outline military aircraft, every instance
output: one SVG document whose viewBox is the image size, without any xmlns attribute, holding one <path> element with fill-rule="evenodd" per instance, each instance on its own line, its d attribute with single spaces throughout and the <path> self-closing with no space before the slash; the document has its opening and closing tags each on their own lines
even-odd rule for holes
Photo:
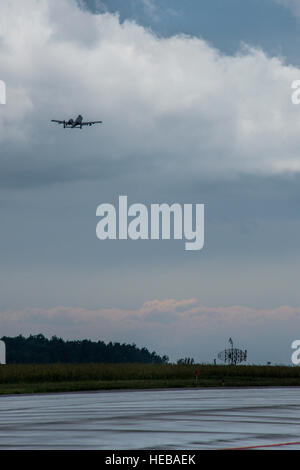
<svg viewBox="0 0 300 470">
<path fill-rule="evenodd" d="M 60 121 L 62 120 L 51 120 L 51 122 L 55 122 L 59 124 L 63 124 L 63 127 L 66 128 L 78 128 L 82 129 L 83 126 L 91 126 L 94 124 L 102 123 L 102 121 L 95 121 L 83 122 L 83 117 L 80 115 L 79 114 L 75 120 L 71 119 L 67 120 Z"/>
</svg>

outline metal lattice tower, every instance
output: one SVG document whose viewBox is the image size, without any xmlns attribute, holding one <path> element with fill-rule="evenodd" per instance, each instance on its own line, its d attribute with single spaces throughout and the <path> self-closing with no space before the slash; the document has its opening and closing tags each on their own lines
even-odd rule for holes
<svg viewBox="0 0 300 470">
<path fill-rule="evenodd" d="M 224 362 L 231 365 L 235 365 L 247 360 L 247 350 L 241 350 L 233 347 L 233 342 L 231 338 L 229 338 L 229 342 L 231 346 L 231 348 L 223 350 L 218 354 L 218 358 Z"/>
</svg>

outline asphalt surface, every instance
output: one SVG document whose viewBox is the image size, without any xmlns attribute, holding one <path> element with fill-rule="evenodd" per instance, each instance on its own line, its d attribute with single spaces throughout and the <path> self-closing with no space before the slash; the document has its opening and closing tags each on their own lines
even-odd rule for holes
<svg viewBox="0 0 300 470">
<path fill-rule="evenodd" d="M 300 449 L 300 388 L 248 388 L 230 389 L 225 388 L 129 391 L 4 396 L 0 396 L 0 449 L 48 449 L 52 450 L 67 449 L 107 449 L 124 450 L 137 449 L 177 450 L 226 449 L 260 446 L 267 449 Z"/>
</svg>

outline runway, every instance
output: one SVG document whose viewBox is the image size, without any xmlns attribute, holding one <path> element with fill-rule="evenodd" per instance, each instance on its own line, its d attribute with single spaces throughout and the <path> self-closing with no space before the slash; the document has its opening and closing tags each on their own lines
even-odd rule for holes
<svg viewBox="0 0 300 470">
<path fill-rule="evenodd" d="M 77 450 L 90 449 L 139 450 L 144 449 L 167 450 L 195 450 L 228 449 L 250 447 L 261 449 L 300 449 L 300 389 L 296 387 L 286 388 L 228 388 L 124 391 L 6 396 L 0 396 L 0 449 L 47 449 L 51 450 L 70 449 Z"/>
</svg>

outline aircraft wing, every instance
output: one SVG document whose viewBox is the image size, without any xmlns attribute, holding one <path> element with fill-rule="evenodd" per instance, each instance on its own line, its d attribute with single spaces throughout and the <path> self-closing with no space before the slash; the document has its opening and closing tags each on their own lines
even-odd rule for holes
<svg viewBox="0 0 300 470">
<path fill-rule="evenodd" d="M 65 122 L 66 121 L 55 120 L 51 120 L 51 122 L 55 122 L 60 124 L 64 124 Z"/>
<path fill-rule="evenodd" d="M 92 121 L 88 122 L 83 122 L 79 125 L 84 126 L 91 126 L 91 125 L 99 123 L 99 124 L 103 122 L 104 121 Z"/>
</svg>

